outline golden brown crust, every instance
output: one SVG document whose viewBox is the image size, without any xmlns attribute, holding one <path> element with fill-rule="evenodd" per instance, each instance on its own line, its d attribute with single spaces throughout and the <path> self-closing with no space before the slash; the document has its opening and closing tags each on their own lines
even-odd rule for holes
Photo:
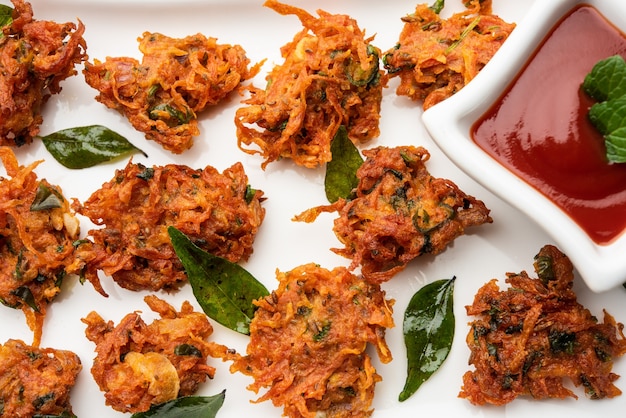
<svg viewBox="0 0 626 418">
<path fill-rule="evenodd" d="M 258 308 L 250 326 L 251 336 L 246 356 L 230 355 L 235 361 L 230 369 L 252 376 L 255 380 L 248 388 L 256 392 L 263 388 L 269 389 L 258 401 L 270 400 L 277 406 L 283 406 L 285 415 L 294 418 L 324 416 L 330 418 L 370 416 L 375 385 L 380 379 L 365 348 L 370 344 L 375 347 L 382 362 L 391 362 L 391 355 L 384 338 L 386 328 L 393 327 L 392 305 L 378 285 L 369 284 L 342 267 L 330 271 L 313 264 L 305 264 L 286 273 L 277 273 L 279 286 L 271 295 L 256 302 Z"/>
<path fill-rule="evenodd" d="M 194 137 L 199 135 L 197 114 L 223 100 L 244 81 L 253 77 L 258 73 L 259 65 L 248 68 L 250 62 L 240 45 L 217 44 L 217 39 L 198 34 L 178 39 L 155 33 L 145 32 L 139 40 L 139 48 L 143 55 L 142 62 L 129 57 L 107 57 L 104 62 L 97 60 L 86 64 L 83 72 L 87 83 L 99 92 L 95 99 L 105 105 L 122 113 L 137 130 L 144 133 L 147 138 L 155 141 L 171 152 L 179 154 L 192 146 Z"/>
<path fill-rule="evenodd" d="M 450 180 L 433 177 L 424 165 L 431 155 L 423 147 L 399 146 L 394 148 L 380 147 L 363 151 L 366 159 L 357 172 L 358 183 L 354 197 L 349 200 L 340 199 L 333 205 L 315 208 L 295 217 L 295 220 L 310 222 L 322 211 L 337 211 L 339 216 L 334 222 L 333 231 L 344 247 L 332 249 L 336 253 L 352 259 L 351 269 L 361 266 L 361 272 L 368 281 L 379 283 L 389 280 L 398 272 L 404 269 L 411 260 L 425 253 L 436 254 L 441 252 L 456 238 L 465 233 L 466 228 L 492 222 L 488 209 L 483 202 L 463 192 Z"/>
<path fill-rule="evenodd" d="M 10 178 L 0 178 L 0 272 L 0 300 L 3 304 L 24 310 L 29 326 L 34 332 L 34 346 L 38 346 L 41 336 L 44 319 L 48 305 L 60 291 L 61 282 L 66 274 L 81 274 L 85 263 L 78 253 L 74 245 L 79 235 L 79 223 L 58 186 L 51 185 L 44 179 L 39 179 L 34 171 L 41 161 L 35 162 L 26 167 L 20 166 L 11 148 L 0 146 L 0 158 Z M 32 205 L 43 202 L 41 197 L 48 193 L 50 204 L 45 207 Z M 97 290 L 102 291 L 97 277 L 91 282 Z"/>
<path fill-rule="evenodd" d="M 77 212 L 88 217 L 103 228 L 90 230 L 89 234 L 93 239 L 93 247 L 89 255 L 83 255 L 89 260 L 86 273 L 88 277 L 97 276 L 97 270 L 101 270 L 116 281 L 121 286 L 132 290 L 174 288 L 186 281 L 185 272 L 171 244 L 167 230 L 168 226 L 176 227 L 204 250 L 234 262 L 247 259 L 252 252 L 252 244 L 265 215 L 265 209 L 261 207 L 263 191 L 250 189 L 242 164 L 237 163 L 220 174 L 215 168 L 208 166 L 202 170 L 197 170 L 181 165 L 172 164 L 150 168 L 130 161 L 124 170 L 118 170 L 112 180 L 106 183 L 82 204 L 75 200 L 74 205 Z"/>
<path fill-rule="evenodd" d="M 39 132 L 39 127 L 43 120 L 41 114 L 42 107 L 51 95 L 61 92 L 60 82 L 77 73 L 75 66 L 86 60 L 86 44 L 83 36 L 85 28 L 82 22 L 61 24 L 54 22 L 33 19 L 33 12 L 30 3 L 20 0 L 12 0 L 14 5 L 13 22 L 4 28 L 4 35 L 0 40 L 0 106 L 0 145 L 21 145 L 29 143 Z"/>
<path fill-rule="evenodd" d="M 511 286 L 503 291 L 499 289 L 494 278 L 479 290 L 472 305 L 466 307 L 468 315 L 477 316 L 470 324 L 471 328 L 467 336 L 467 343 L 471 351 L 469 362 L 476 368 L 465 373 L 460 397 L 465 398 L 476 405 L 492 404 L 503 405 L 520 396 L 530 396 L 535 399 L 578 397 L 563 384 L 568 380 L 576 386 L 583 386 L 588 397 L 595 399 L 618 396 L 622 392 L 612 383 L 619 377 L 612 372 L 613 361 L 626 352 L 626 338 L 623 333 L 623 325 L 617 322 L 605 311 L 602 324 L 578 302 L 572 289 L 573 267 L 569 259 L 554 246 L 545 245 L 535 258 L 535 269 L 540 277 L 531 279 L 525 271 L 518 274 L 508 273 L 506 282 Z"/>
<path fill-rule="evenodd" d="M 4 417 L 61 416 L 73 416 L 70 400 L 70 391 L 75 384 L 78 375 L 82 368 L 80 358 L 71 351 L 29 346 L 22 341 L 10 339 L 4 345 L 0 345 L 0 402 L 1 406 L 0 415 Z"/>
<path fill-rule="evenodd" d="M 98 313 L 92 312 L 81 321 L 88 325 L 85 332 L 88 339 L 96 344 L 96 355 L 91 371 L 96 382 L 105 395 L 106 403 L 119 412 L 138 412 L 148 410 L 151 405 L 161 403 L 175 398 L 194 394 L 201 383 L 214 376 L 215 369 L 207 364 L 207 358 L 213 351 L 212 344 L 205 340 L 214 332 L 205 314 L 195 312 L 189 302 L 184 302 L 179 313 L 166 302 L 155 296 L 147 296 L 143 299 L 153 311 L 159 313 L 161 317 L 146 325 L 138 313 L 127 314 L 116 327 L 112 321 L 104 321 Z"/>
<path fill-rule="evenodd" d="M 285 62 L 274 67 L 267 77 L 268 84 L 266 90 L 250 87 L 252 96 L 242 103 L 248 105 L 237 110 L 235 121 L 239 146 L 244 151 L 251 154 L 261 154 L 265 159 L 262 167 L 281 158 L 291 158 L 296 164 L 308 167 L 315 167 L 331 160 L 330 144 L 341 124 L 347 127 L 349 138 L 356 143 L 362 143 L 378 136 L 382 90 L 386 83 L 386 77 L 379 67 L 379 49 L 370 44 L 373 38 L 366 38 L 355 20 L 345 15 L 335 15 L 319 10 L 319 19 L 301 9 L 271 0 L 263 4 L 282 14 L 294 14 L 301 20 L 304 29 L 295 35 L 293 40 L 282 47 L 280 52 Z"/>
<path fill-rule="evenodd" d="M 405 24 L 396 47 L 386 52 L 384 56 L 385 67 L 391 77 L 400 77 L 400 83 L 397 89 L 397 94 L 407 96 L 413 100 L 423 101 L 423 108 L 427 109 L 456 93 L 477 75 L 497 51 L 515 27 L 515 24 L 509 24 L 497 16 L 491 14 L 491 1 L 473 0 L 467 4 L 468 10 L 453 15 L 447 19 L 443 19 L 430 8 L 428 4 L 418 4 L 414 13 L 402 18 Z"/>
</svg>

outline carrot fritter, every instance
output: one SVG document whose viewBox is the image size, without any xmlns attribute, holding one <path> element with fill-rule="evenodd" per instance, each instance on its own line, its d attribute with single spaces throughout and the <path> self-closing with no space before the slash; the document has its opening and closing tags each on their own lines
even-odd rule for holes
<svg viewBox="0 0 626 418">
<path fill-rule="evenodd" d="M 105 184 L 82 204 L 75 200 L 73 206 L 77 212 L 88 217 L 97 225 L 104 225 L 103 228 L 90 230 L 88 234 L 93 238 L 93 251 L 84 274 L 88 277 L 97 276 L 97 270 L 102 270 L 122 287 L 133 290 L 157 290 L 176 287 L 186 279 L 185 271 L 172 246 L 167 230 L 168 226 L 174 226 L 189 237 L 192 241 L 204 250 L 234 262 L 247 259 L 253 251 L 252 244 L 265 215 L 265 210 L 261 205 L 263 192 L 250 187 L 242 165 L 238 162 L 220 174 L 215 168 L 208 166 L 201 170 L 173 164 L 149 167 L 130 161 L 124 170 L 117 170 L 113 179 Z"/>
<path fill-rule="evenodd" d="M 33 19 L 33 12 L 30 3 L 20 0 L 12 0 L 14 7 L 12 22 L 2 29 L 3 34 L 0 38 L 0 145 L 23 145 L 31 142 L 39 132 L 39 127 L 43 120 L 41 113 L 43 106 L 51 96 L 61 91 L 60 82 L 78 73 L 74 67 L 87 59 L 86 52 L 86 44 L 83 35 L 85 28 L 81 22 L 60 24 L 55 22 Z"/>
<path fill-rule="evenodd" d="M 291 158 L 296 164 L 307 167 L 315 167 L 331 160 L 330 143 L 341 125 L 345 125 L 350 139 L 356 143 L 362 143 L 378 136 L 382 90 L 386 83 L 386 77 L 379 67 L 380 50 L 371 44 L 373 37 L 367 38 L 355 20 L 345 15 L 333 15 L 318 9 L 319 19 L 301 9 L 270 0 L 263 4 L 284 15 L 292 14 L 297 16 L 305 28 L 280 49 L 284 64 L 275 66 L 266 78 L 268 83 L 265 90 L 250 86 L 252 96 L 242 103 L 248 105 L 237 110 L 235 119 L 239 148 L 250 154 L 261 154 L 265 159 L 262 167 L 281 158 Z M 254 144 L 258 149 L 245 147 Z"/>
<path fill-rule="evenodd" d="M 181 153 L 192 146 L 194 137 L 199 135 L 197 115 L 209 107 L 217 104 L 224 99 L 244 81 L 253 77 L 258 73 L 259 65 L 248 68 L 250 61 L 240 45 L 217 44 L 217 39 L 198 34 L 178 39 L 155 33 L 146 32 L 138 40 L 143 57 L 141 62 L 131 57 L 107 57 L 104 62 L 97 60 L 92 63 L 87 62 L 83 72 L 87 83 L 99 92 L 95 99 L 124 115 L 135 129 L 145 134 L 146 138 L 157 142 L 165 149 L 177 154 Z"/>
<path fill-rule="evenodd" d="M 4 345 L 0 345 L 0 416 L 7 417 L 74 417 L 70 401 L 70 391 L 76 383 L 76 379 L 82 368 L 80 358 L 71 351 L 29 346 L 22 341 L 10 339 Z"/>
<path fill-rule="evenodd" d="M 378 285 L 367 283 L 341 266 L 330 271 L 312 263 L 295 268 L 287 273 L 278 272 L 279 287 L 269 296 L 254 302 L 258 307 L 250 327 L 251 336 L 245 356 L 236 355 L 230 371 L 238 371 L 253 377 L 255 381 L 248 388 L 256 393 L 262 388 L 270 388 L 256 402 L 271 400 L 275 406 L 283 406 L 285 415 L 294 418 L 313 418 L 321 416 L 332 418 L 370 416 L 375 384 L 381 380 L 372 364 L 366 349 L 369 343 L 375 347 L 382 362 L 391 362 L 391 354 L 385 341 L 385 329 L 393 326 L 392 301 L 385 299 L 385 294 Z"/>
<path fill-rule="evenodd" d="M 469 363 L 475 366 L 475 370 L 466 372 L 463 378 L 463 388 L 459 395 L 476 405 L 490 404 L 503 405 L 520 396 L 530 396 L 535 399 L 577 397 L 572 391 L 564 386 L 564 381 L 569 380 L 577 387 L 583 386 L 587 396 L 593 399 L 618 396 L 622 393 L 613 383 L 619 376 L 611 372 L 614 359 L 626 353 L 626 338 L 623 333 L 623 325 L 605 312 L 602 324 L 578 302 L 573 289 L 573 267 L 569 259 L 554 246 L 545 245 L 535 257 L 534 266 L 538 278 L 530 278 L 524 270 L 519 274 L 507 273 L 506 281 L 510 286 L 505 290 L 499 290 L 495 278 L 479 289 L 472 305 L 466 307 L 467 313 L 477 317 L 470 325 L 467 342 L 471 351 Z"/>
<path fill-rule="evenodd" d="M 483 202 L 464 193 L 450 180 L 433 177 L 424 165 L 431 155 L 423 147 L 399 146 L 394 148 L 382 147 L 362 151 L 366 159 L 357 171 L 358 185 L 351 199 L 338 199 L 334 204 L 310 209 L 293 218 L 298 221 L 313 222 L 319 213 L 337 211 L 339 216 L 334 222 L 333 230 L 345 248 L 332 248 L 335 253 L 352 259 L 351 270 L 361 265 L 361 272 L 368 281 L 379 283 L 389 280 L 395 274 L 404 269 L 411 260 L 425 253 L 437 254 L 443 251 L 454 239 L 463 234 L 466 228 L 492 222 L 488 209 Z"/>
<path fill-rule="evenodd" d="M 423 101 L 423 108 L 427 109 L 456 93 L 477 75 L 493 56 L 515 28 L 515 24 L 508 23 L 492 13 L 492 0 L 472 0 L 466 3 L 467 10 L 453 15 L 447 19 L 443 19 L 430 7 L 426 4 L 417 5 L 415 12 L 401 18 L 405 24 L 396 46 L 384 54 L 383 61 L 390 77 L 400 77 L 400 83 L 396 91 L 398 95 L 404 95 L 416 101 Z"/>
<path fill-rule="evenodd" d="M 34 333 L 33 346 L 39 346 L 44 319 L 48 305 L 61 290 L 61 283 L 67 274 L 81 274 L 86 261 L 78 254 L 80 245 L 77 241 L 79 234 L 79 223 L 58 186 L 51 185 L 44 179 L 38 179 L 34 170 L 42 161 L 35 162 L 26 167 L 20 166 L 11 148 L 7 147 L 0 147 L 0 157 L 9 178 L 0 178 L 0 270 L 0 302 L 9 307 L 22 309 L 26 316 L 28 324 Z M 101 290 L 99 280 L 95 277 L 92 282 L 96 290 Z"/>
<path fill-rule="evenodd" d="M 107 405 L 120 412 L 138 412 L 148 410 L 151 405 L 162 403 L 180 397 L 194 394 L 201 383 L 214 376 L 216 370 L 207 364 L 207 358 L 213 351 L 212 344 L 206 340 L 212 334 L 213 329 L 205 314 L 194 311 L 192 305 L 186 301 L 182 304 L 181 311 L 177 312 L 171 305 L 156 296 L 152 295 L 143 298 L 151 310 L 159 314 L 161 318 L 147 325 L 137 312 L 127 314 L 116 327 L 112 321 L 105 322 L 99 314 L 93 311 L 85 318 L 81 319 L 87 326 L 85 333 L 88 339 L 96 344 L 96 355 L 91 371 L 95 381 L 104 393 Z"/>
</svg>

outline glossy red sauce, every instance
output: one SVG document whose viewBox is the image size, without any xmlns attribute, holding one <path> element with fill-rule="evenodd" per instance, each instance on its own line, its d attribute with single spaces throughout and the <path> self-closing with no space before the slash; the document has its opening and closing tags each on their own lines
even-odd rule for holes
<svg viewBox="0 0 626 418">
<path fill-rule="evenodd" d="M 604 139 L 588 121 L 587 112 L 593 103 L 580 87 L 584 78 L 598 61 L 616 54 L 626 57 L 626 37 L 596 10 L 588 5 L 581 5 L 573 9 L 556 24 L 516 78 L 490 110 L 472 128 L 472 137 L 477 144 L 503 165 L 540 191 L 567 212 L 597 244 L 608 244 L 626 229 L 626 164 L 610 164 L 606 161 Z"/>
</svg>

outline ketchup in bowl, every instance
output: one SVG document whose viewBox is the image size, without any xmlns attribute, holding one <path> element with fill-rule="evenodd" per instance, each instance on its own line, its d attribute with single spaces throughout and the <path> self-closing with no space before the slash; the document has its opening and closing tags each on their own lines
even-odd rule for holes
<svg viewBox="0 0 626 418">
<path fill-rule="evenodd" d="M 611 164 L 607 161 L 604 139 L 587 118 L 587 113 L 593 102 L 580 88 L 584 78 L 598 61 L 617 54 L 626 57 L 626 37 L 591 5 L 579 5 L 566 14 L 551 30 L 518 75 L 495 103 L 473 126 L 471 132 L 473 140 L 492 157 L 549 198 L 581 226 L 593 241 L 600 245 L 609 244 L 626 229 L 626 164 Z"/>
</svg>

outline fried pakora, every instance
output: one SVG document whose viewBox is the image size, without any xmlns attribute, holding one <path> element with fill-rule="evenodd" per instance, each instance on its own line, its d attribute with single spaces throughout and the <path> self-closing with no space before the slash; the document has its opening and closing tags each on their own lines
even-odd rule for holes
<svg viewBox="0 0 626 418">
<path fill-rule="evenodd" d="M 626 339 L 623 333 L 623 325 L 606 312 L 602 323 L 578 302 L 572 287 L 574 275 L 571 261 L 554 246 L 545 245 L 535 257 L 533 265 L 538 278 L 532 278 L 524 271 L 518 274 L 508 272 L 506 281 L 510 286 L 505 290 L 499 290 L 495 278 L 479 289 L 472 305 L 466 307 L 468 315 L 478 317 L 470 323 L 470 329 L 466 340 L 471 351 L 469 362 L 476 370 L 466 372 L 463 378 L 463 386 L 459 396 L 476 405 L 490 404 L 499 405 L 507 404 L 519 396 L 530 396 L 535 399 L 578 397 L 563 384 L 567 379 L 577 387 L 582 386 L 587 396 L 593 399 L 617 397 L 622 392 L 612 383 L 620 377 L 612 372 L 613 361 L 626 352 Z"/>
<path fill-rule="evenodd" d="M 71 351 L 29 346 L 22 341 L 9 339 L 4 345 L 0 345 L 0 416 L 7 417 L 74 417 L 70 401 L 70 391 L 76 383 L 76 379 L 82 368 L 80 358 Z"/>
<path fill-rule="evenodd" d="M 82 22 L 60 24 L 55 22 L 33 19 L 33 12 L 30 3 L 20 0 L 12 0 L 14 7 L 12 22 L 3 28 L 0 40 L 0 145 L 22 145 L 30 143 L 39 132 L 39 128 L 43 120 L 41 112 L 44 105 L 52 95 L 61 92 L 60 82 L 78 73 L 74 67 L 86 60 L 86 43 L 83 37 L 85 28 Z"/>
<path fill-rule="evenodd" d="M 138 40 L 143 57 L 141 62 L 131 57 L 107 57 L 104 62 L 95 59 L 93 63 L 87 62 L 83 71 L 87 84 L 99 91 L 96 100 L 124 115 L 135 129 L 144 133 L 147 139 L 156 141 L 165 149 L 177 154 L 181 153 L 192 146 L 194 137 L 199 135 L 197 114 L 221 102 L 244 81 L 255 76 L 261 68 L 258 64 L 249 68 L 250 61 L 240 45 L 218 44 L 217 39 L 198 34 L 178 39 L 155 33 L 146 32 Z"/>
<path fill-rule="evenodd" d="M 366 350 L 368 344 L 376 347 L 380 360 L 384 363 L 391 361 L 392 357 L 385 341 L 385 329 L 393 327 L 392 308 L 393 301 L 385 299 L 385 294 L 378 285 L 367 283 L 341 266 L 330 271 L 312 263 L 300 266 L 286 273 L 277 272 L 278 288 L 270 295 L 255 302 L 258 307 L 250 327 L 250 339 L 245 356 L 235 354 L 231 369 L 252 376 L 255 381 L 248 388 L 256 393 L 263 388 L 270 388 L 256 402 L 271 400 L 275 406 L 283 406 L 285 415 L 294 418 L 313 418 L 321 416 L 329 418 L 370 416 L 375 384 L 382 379 L 377 373 Z"/>
<path fill-rule="evenodd" d="M 168 226 L 174 226 L 189 237 L 193 242 L 206 251 L 234 262 L 248 259 L 253 250 L 252 246 L 258 230 L 265 216 L 265 209 L 261 206 L 264 192 L 250 188 L 242 163 L 237 163 L 220 173 L 215 168 L 208 166 L 201 170 L 173 164 L 162 166 L 149 167 L 129 161 L 124 170 L 117 170 L 113 179 L 106 183 L 82 204 L 75 200 L 73 206 L 77 212 L 90 218 L 93 223 L 105 227 L 91 230 L 87 233 L 94 240 L 91 256 L 83 255 L 89 259 L 84 273 L 86 277 L 97 276 L 97 271 L 101 270 L 121 286 L 131 290 L 156 290 L 174 288 L 186 280 L 185 271 L 172 246 L 167 230 Z"/>
<path fill-rule="evenodd" d="M 515 28 L 515 24 L 506 22 L 492 13 L 492 0 L 472 0 L 466 3 L 467 10 L 453 15 L 447 19 L 442 19 L 437 12 L 426 4 L 417 5 L 415 12 L 401 18 L 405 24 L 396 46 L 385 53 L 383 57 L 384 66 L 390 77 L 401 77 L 396 93 L 424 103 L 422 108 L 427 109 L 449 97 L 461 89 L 478 74 L 494 55 Z"/>
<path fill-rule="evenodd" d="M 238 109 L 235 118 L 239 148 L 250 154 L 261 154 L 265 159 L 262 167 L 281 158 L 291 158 L 296 164 L 307 167 L 315 167 L 331 160 L 330 144 L 341 125 L 346 125 L 350 139 L 356 143 L 362 143 L 378 136 L 382 91 L 386 83 L 386 75 L 379 67 L 380 50 L 371 44 L 373 37 L 367 38 L 355 20 L 345 15 L 335 15 L 319 10 L 319 19 L 301 9 L 270 0 L 263 4 L 284 15 L 292 14 L 297 16 L 305 28 L 280 49 L 284 64 L 275 66 L 267 76 L 267 86 L 265 90 L 250 86 L 251 97 L 242 102 L 247 105 Z"/>
<path fill-rule="evenodd" d="M 39 179 L 34 171 L 41 161 L 34 162 L 25 167 L 19 165 L 16 157 L 10 147 L 0 147 L 0 158 L 9 177 L 0 179 L 0 275 L 0 302 L 9 307 L 21 309 L 26 316 L 28 324 L 34 334 L 33 346 L 38 346 L 41 338 L 44 319 L 48 305 L 61 290 L 62 281 L 67 274 L 81 274 L 86 262 L 78 253 L 79 222 L 59 187 L 50 184 L 44 179 Z M 102 290 L 96 277 L 92 283 L 97 290 Z"/>
<path fill-rule="evenodd" d="M 379 283 L 389 280 L 398 272 L 404 269 L 411 260 L 423 254 L 438 254 L 469 227 L 492 222 L 488 209 L 483 202 L 463 192 L 451 180 L 433 177 L 424 165 L 431 155 L 423 147 L 399 146 L 394 148 L 380 147 L 362 151 L 366 159 L 357 171 L 358 186 L 354 191 L 354 197 L 347 199 L 341 198 L 331 205 L 312 208 L 293 218 L 298 221 L 313 222 L 321 212 L 338 212 L 339 217 L 334 221 L 334 232 L 345 248 L 332 248 L 335 253 L 352 259 L 351 270 L 361 265 L 361 274 L 369 281 Z"/>
<path fill-rule="evenodd" d="M 162 317 L 147 325 L 137 312 L 127 314 L 116 327 L 112 321 L 106 321 L 94 310 L 81 320 L 87 325 L 86 334 L 88 339 L 96 344 L 96 355 L 91 371 L 95 381 L 104 393 L 107 405 L 120 412 L 140 412 L 148 410 L 151 405 L 158 404 L 181 397 L 194 394 L 201 383 L 214 376 L 216 370 L 207 364 L 207 357 L 214 351 L 207 339 L 212 333 L 213 329 L 205 314 L 194 311 L 192 305 L 186 301 L 182 304 L 180 313 L 159 297 L 153 295 L 143 298 L 150 308 Z"/>
</svg>

